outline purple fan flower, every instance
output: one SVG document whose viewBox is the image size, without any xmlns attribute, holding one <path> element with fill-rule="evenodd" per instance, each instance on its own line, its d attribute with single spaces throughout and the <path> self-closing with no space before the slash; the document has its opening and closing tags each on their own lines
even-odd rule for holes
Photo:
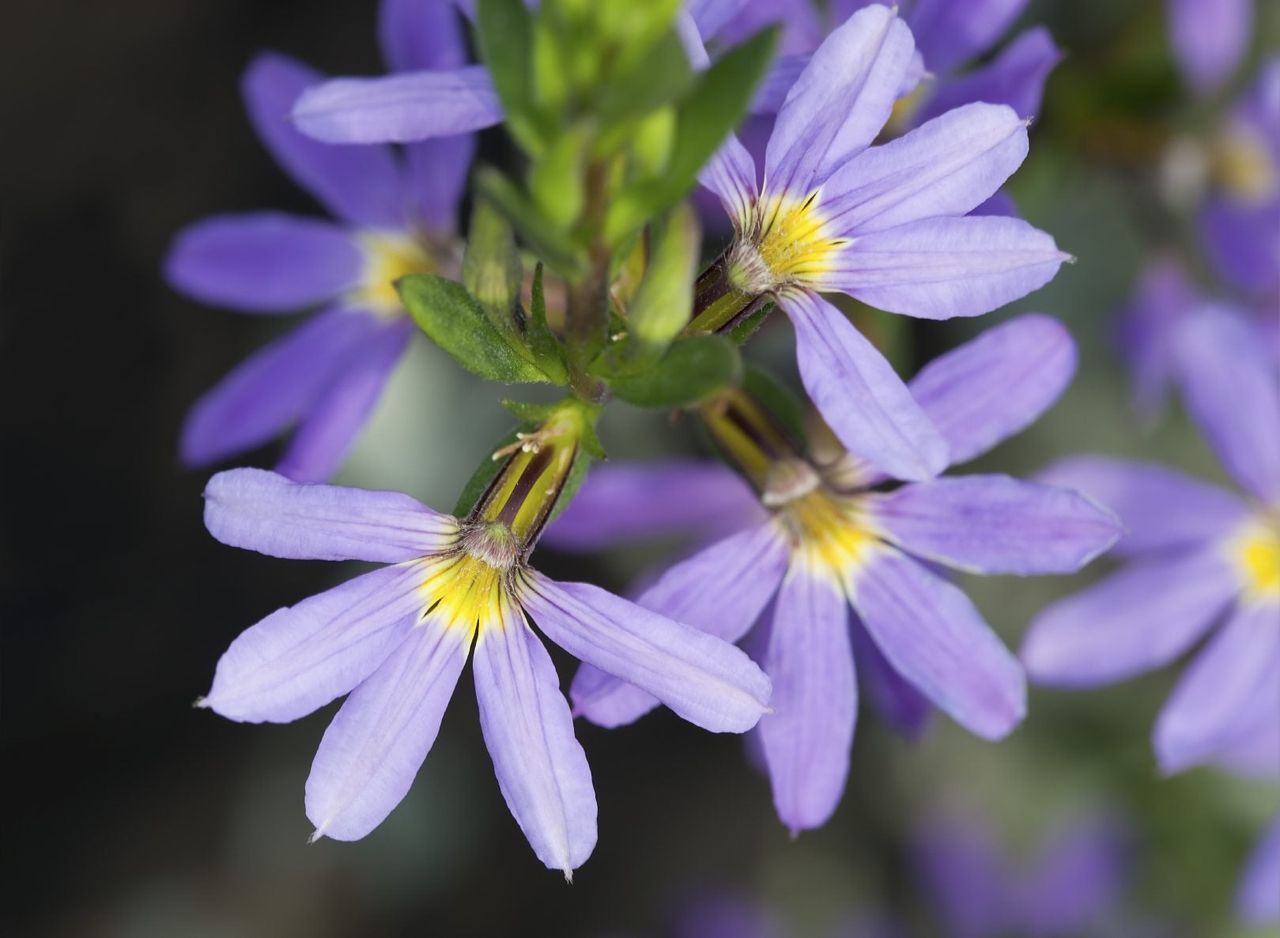
<svg viewBox="0 0 1280 938">
<path fill-rule="evenodd" d="M 457 270 L 459 250 L 455 236 L 455 217 L 474 146 L 471 136 L 422 143 L 395 154 L 389 147 L 330 147 L 304 137 L 290 124 L 289 111 L 296 97 L 322 77 L 288 56 L 261 54 L 245 72 L 242 88 L 250 118 L 263 142 L 281 167 L 335 216 L 335 221 L 271 212 L 216 216 L 191 225 L 177 236 L 165 268 L 172 286 L 201 301 L 251 313 L 285 313 L 316 306 L 323 310 L 292 332 L 255 353 L 197 402 L 185 423 L 180 450 L 186 463 L 202 466 L 251 449 L 297 426 L 278 470 L 298 480 L 324 480 L 334 473 L 368 416 L 413 333 L 412 324 L 400 304 L 392 281 L 410 272 Z M 394 69 L 461 63 L 465 51 L 455 14 L 444 0 L 384 0 L 379 30 L 385 57 Z"/>
<path fill-rule="evenodd" d="M 729 640 L 739 640 L 761 619 L 748 641 L 774 682 L 773 713 L 759 723 L 760 737 L 780 818 L 794 831 L 821 826 L 834 811 L 845 785 L 857 708 L 856 666 L 875 671 L 876 693 L 892 698 L 900 708 L 919 713 L 922 695 L 977 736 L 1001 739 L 1026 712 L 1023 671 L 962 592 L 931 569 L 934 564 L 977 573 L 1031 574 L 1074 571 L 1112 544 L 1120 530 L 1108 512 L 1066 490 L 995 476 L 945 478 L 878 493 L 870 488 L 886 478 L 865 461 L 848 456 L 836 464 L 818 465 L 782 450 L 774 432 L 763 423 L 734 437 L 733 427 L 754 420 L 749 404 L 733 403 L 707 414 L 708 427 L 727 452 L 752 440 L 773 440 L 771 453 L 729 454 L 741 466 L 748 463 L 768 516 L 673 566 L 639 598 L 640 604 Z M 1030 423 L 1060 395 L 1074 369 L 1074 346 L 1063 328 L 1053 319 L 1032 314 L 998 327 L 924 368 L 910 388 L 927 418 L 938 426 L 956 463 L 969 460 Z M 584 665 L 570 688 L 576 712 L 607 727 L 631 722 L 659 703 L 648 693 Z M 678 486 L 660 492 L 633 469 L 636 505 L 665 501 Z M 560 525 L 570 529 L 582 523 L 571 505 Z M 594 517 L 597 527 L 610 525 L 608 514 Z"/>
<path fill-rule="evenodd" d="M 1170 39 L 1176 62 L 1188 84 L 1198 93 L 1206 94 L 1219 88 L 1237 69 L 1247 50 L 1253 23 L 1253 0 L 1167 0 L 1167 11 Z"/>
<path fill-rule="evenodd" d="M 585 662 L 646 688 L 687 720 L 712 731 L 741 732 L 753 727 L 766 708 L 770 682 L 746 655 L 731 645 L 586 584 L 554 582 L 525 564 L 525 550 L 502 521 L 474 515 L 463 521 L 431 510 L 404 494 L 295 483 L 271 471 L 240 469 L 214 475 L 206 491 L 205 526 L 222 543 L 285 558 L 370 561 L 386 565 L 270 615 L 238 637 L 219 661 L 212 688 L 199 704 L 238 722 L 290 722 L 347 695 L 321 741 L 306 787 L 306 810 L 318 836 L 355 840 L 374 829 L 404 797 L 428 752 L 470 652 L 482 727 L 504 798 L 540 860 L 568 876 L 589 857 L 596 840 L 596 805 L 590 774 L 550 657 L 528 624 L 530 616 L 548 638 Z M 532 469 L 516 481 L 541 479 Z"/>
<path fill-rule="evenodd" d="M 1129 532 L 1116 549 L 1134 561 L 1099 584 L 1046 609 L 1031 626 L 1021 653 L 1030 675 L 1042 684 L 1080 688 L 1107 684 L 1169 664 L 1192 647 L 1225 615 L 1226 621 L 1193 661 L 1159 714 L 1153 741 L 1161 768 L 1169 774 L 1208 761 L 1276 705 L 1280 669 L 1280 372 L 1243 318 L 1221 308 L 1198 311 L 1178 332 L 1177 364 L 1187 406 L 1230 473 L 1249 495 L 1246 499 L 1161 466 L 1101 457 L 1076 457 L 1051 468 L 1043 481 L 1075 488 L 1114 508 Z"/>
</svg>

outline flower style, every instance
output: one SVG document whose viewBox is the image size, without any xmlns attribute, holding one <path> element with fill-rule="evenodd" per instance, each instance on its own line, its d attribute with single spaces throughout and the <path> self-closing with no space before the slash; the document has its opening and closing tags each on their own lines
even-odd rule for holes
<svg viewBox="0 0 1280 938">
<path fill-rule="evenodd" d="M 177 236 L 165 268 L 172 286 L 202 301 L 252 313 L 283 313 L 320 305 L 324 309 L 298 329 L 255 353 L 196 403 L 184 427 L 180 451 L 188 464 L 205 465 L 258 446 L 296 423 L 297 428 L 277 469 L 292 478 L 311 482 L 331 477 L 369 414 L 414 331 L 392 284 L 406 273 L 456 270 L 460 258 L 454 223 L 475 142 L 469 135 L 417 144 L 398 154 L 388 147 L 330 147 L 301 135 L 287 116 L 295 98 L 322 78 L 303 64 L 277 53 L 264 53 L 247 68 L 242 85 L 249 115 L 261 140 L 282 168 L 337 218 L 331 221 L 273 212 L 217 216 L 195 223 Z M 379 18 L 384 58 L 396 70 L 461 63 L 465 49 L 452 7 L 443 0 L 384 0 Z"/>
<path fill-rule="evenodd" d="M 1023 671 L 962 591 L 929 569 L 933 563 L 971 572 L 1029 574 L 1074 571 L 1110 545 L 1120 532 L 1111 514 L 1069 491 L 994 475 L 947 478 L 876 493 L 871 487 L 886 478 L 866 462 L 852 457 L 821 466 L 801 456 L 759 407 L 736 393 L 704 408 L 704 418 L 716 442 L 754 486 L 767 513 L 763 519 L 677 563 L 639 597 L 640 604 L 729 640 L 739 640 L 765 614 L 747 642 L 774 682 L 773 713 L 760 722 L 759 731 L 779 816 L 794 831 L 820 826 L 832 814 L 844 789 L 857 710 L 856 658 L 882 686 L 872 692 L 913 709 L 920 693 L 970 731 L 989 740 L 1005 736 L 1026 712 Z M 919 404 L 944 435 L 955 462 L 969 460 L 1031 422 L 1059 396 L 1074 370 L 1074 345 L 1060 324 L 1033 314 L 999 327 L 927 366 L 911 385 Z M 659 702 L 643 691 L 584 665 L 570 688 L 576 711 L 601 725 L 616 726 L 636 719 Z M 673 493 L 640 481 L 632 498 L 639 503 L 664 500 Z M 565 524 L 579 525 L 571 506 Z"/>
<path fill-rule="evenodd" d="M 735 227 L 735 239 L 720 263 L 723 279 L 690 326 L 694 330 L 721 330 L 763 298 L 775 298 L 795 326 L 799 369 L 808 393 L 844 447 L 898 478 L 915 481 L 936 475 L 948 462 L 945 444 L 881 354 L 819 292 L 843 292 L 879 309 L 930 319 L 978 315 L 1035 290 L 1051 279 L 1065 259 L 1050 236 L 1013 217 L 964 217 L 995 192 L 1028 152 L 1025 122 L 1009 107 L 974 103 L 946 113 L 898 139 L 876 147 L 869 146 L 887 120 L 913 57 L 912 34 L 890 8 L 871 4 L 834 31 L 813 56 L 784 101 L 766 151 L 763 182 L 758 186 L 754 162 L 738 139 L 731 136 L 699 178 L 719 196 Z"/>
<path fill-rule="evenodd" d="M 556 582 L 531 569 L 525 557 L 562 487 L 574 454 L 565 438 L 543 433 L 539 443 L 515 454 L 466 520 L 439 513 L 402 494 L 294 482 L 266 470 L 237 469 L 215 475 L 206 489 L 206 526 L 221 542 L 284 558 L 374 561 L 386 566 L 272 614 L 237 637 L 218 663 L 213 686 L 199 704 L 238 722 L 291 722 L 347 694 L 321 742 L 306 785 L 306 810 L 317 837 L 356 840 L 374 829 L 402 799 L 429 751 L 469 653 L 473 651 L 473 670 L 483 732 L 504 798 L 540 861 L 569 875 L 591 854 L 596 838 L 596 804 L 589 771 L 551 660 L 529 625 L 530 616 L 548 638 L 582 660 L 647 689 L 687 720 L 715 732 L 745 732 L 765 713 L 770 682 L 748 657 L 733 646 L 586 584 Z"/>
<path fill-rule="evenodd" d="M 1093 456 L 1072 458 L 1049 469 L 1043 480 L 1080 490 L 1116 510 L 1128 531 L 1116 550 L 1134 561 L 1097 585 L 1047 608 L 1032 625 L 1021 650 L 1031 678 L 1047 685 L 1084 688 L 1107 684 L 1168 664 L 1190 649 L 1224 613 L 1227 621 L 1194 660 L 1161 710 L 1154 732 L 1154 745 L 1161 769 L 1170 774 L 1209 760 L 1273 708 L 1280 681 L 1280 435 L 1280 375 L 1246 321 L 1224 308 L 1206 308 L 1195 314 L 1178 332 L 1176 361 L 1187 407 L 1231 475 L 1250 496 L 1248 500 L 1161 466 Z"/>
</svg>

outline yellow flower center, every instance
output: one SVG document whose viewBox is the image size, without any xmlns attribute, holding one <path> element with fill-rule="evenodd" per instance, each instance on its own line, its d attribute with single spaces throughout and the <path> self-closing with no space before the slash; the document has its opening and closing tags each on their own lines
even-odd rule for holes
<svg viewBox="0 0 1280 938">
<path fill-rule="evenodd" d="M 391 317 L 402 314 L 403 310 L 394 282 L 408 274 L 436 272 L 438 266 L 422 242 L 412 237 L 366 232 L 359 237 L 365 256 L 365 264 L 360 283 L 354 292 L 354 301 L 380 315 Z"/>
<path fill-rule="evenodd" d="M 794 556 L 813 571 L 823 571 L 842 579 L 865 559 L 867 552 L 880 541 L 862 522 L 854 502 L 820 489 L 815 489 L 787 504 L 780 515 L 794 541 Z"/>
<path fill-rule="evenodd" d="M 788 284 L 816 285 L 821 275 L 831 270 L 833 254 L 848 240 L 830 235 L 826 218 L 818 206 L 818 192 L 801 199 L 785 195 L 763 196 L 756 205 L 746 230 L 740 233 L 728 260 L 729 281 L 736 287 L 749 295 L 758 295 Z"/>
<path fill-rule="evenodd" d="M 1244 593 L 1254 598 L 1280 599 L 1280 524 L 1259 520 L 1249 524 L 1234 541 L 1232 547 L 1233 558 L 1244 582 Z"/>
<path fill-rule="evenodd" d="M 509 602 L 507 576 L 508 570 L 493 564 L 483 557 L 463 551 L 440 558 L 430 567 L 421 587 L 428 613 L 446 628 L 459 628 L 472 632 L 485 625 L 496 626 L 502 621 L 505 604 Z"/>
<path fill-rule="evenodd" d="M 1257 205 L 1274 195 L 1280 180 L 1265 142 L 1249 128 L 1240 126 L 1226 128 L 1216 142 L 1212 155 L 1212 170 L 1217 183 L 1238 201 Z"/>
</svg>

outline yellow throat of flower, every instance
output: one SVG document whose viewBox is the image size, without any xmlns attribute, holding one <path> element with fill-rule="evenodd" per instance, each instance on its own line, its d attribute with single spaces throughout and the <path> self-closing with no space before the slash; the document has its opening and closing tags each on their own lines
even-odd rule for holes
<svg viewBox="0 0 1280 938">
<path fill-rule="evenodd" d="M 1259 204 L 1275 194 L 1280 180 L 1265 142 L 1248 127 L 1227 127 L 1212 150 L 1212 172 L 1219 185 L 1236 200 L 1249 204 Z"/>
<path fill-rule="evenodd" d="M 458 549 L 440 557 L 430 564 L 421 588 L 427 613 L 446 628 L 460 628 L 471 632 L 486 625 L 497 626 L 506 618 L 510 595 L 510 577 L 516 563 L 517 546 L 513 536 L 500 525 L 486 525 L 463 530 Z"/>
<path fill-rule="evenodd" d="M 878 543 L 878 539 L 861 520 L 854 501 L 830 493 L 822 489 L 816 489 L 788 503 L 779 514 L 795 542 L 794 556 L 815 572 L 824 572 L 842 579 L 865 560 L 869 550 Z"/>
<path fill-rule="evenodd" d="M 1264 521 L 1252 522 L 1232 543 L 1233 559 L 1243 581 L 1246 596 L 1263 599 L 1280 600 L 1280 523 Z"/>
<path fill-rule="evenodd" d="M 360 283 L 354 292 L 354 299 L 360 305 L 378 314 L 390 317 L 402 314 L 403 310 L 394 282 L 408 274 L 436 272 L 438 266 L 428 249 L 420 240 L 407 236 L 365 232 L 359 239 L 365 255 L 365 262 Z"/>
<path fill-rule="evenodd" d="M 763 196 L 754 208 L 752 217 L 745 231 L 740 232 L 728 259 L 728 278 L 735 287 L 750 295 L 759 295 L 789 284 L 816 285 L 823 274 L 831 269 L 834 253 L 848 241 L 829 234 L 827 219 L 818 207 L 818 192 L 813 192 L 801 200 L 787 195 Z"/>
</svg>

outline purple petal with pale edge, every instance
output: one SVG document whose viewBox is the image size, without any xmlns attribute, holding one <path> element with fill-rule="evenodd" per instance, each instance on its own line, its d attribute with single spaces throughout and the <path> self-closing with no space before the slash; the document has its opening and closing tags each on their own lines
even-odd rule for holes
<svg viewBox="0 0 1280 938">
<path fill-rule="evenodd" d="M 846 785 L 857 712 L 857 684 L 849 632 L 847 599 L 833 578 L 819 576 L 802 566 L 795 566 L 788 574 L 776 599 L 770 637 L 762 663 L 773 682 L 772 711 L 761 720 L 759 728 L 778 816 L 793 833 L 822 826 L 835 811 Z"/>
<path fill-rule="evenodd" d="M 1280 505 L 1280 407 L 1280 371 L 1245 318 L 1227 309 L 1207 308 L 1191 317 L 1177 335 L 1178 366 L 1187 408 L 1217 452 L 1228 472 L 1245 488 L 1267 504 Z"/>
<path fill-rule="evenodd" d="M 855 237 L 832 258 L 832 269 L 821 276 L 821 290 L 844 292 L 879 309 L 920 318 L 941 319 L 982 314 L 1028 294 L 1050 281 L 1069 256 L 1058 250 L 1051 236 L 1019 219 L 995 216 L 967 216 L 930 218 Z"/>
<path fill-rule="evenodd" d="M 1009 898 L 1006 882 L 1008 877 L 999 852 L 989 832 L 975 821 L 957 818 L 934 818 L 913 837 L 912 861 L 923 890 L 947 935 L 956 938 L 984 938 L 1001 933 L 1008 926 Z"/>
<path fill-rule="evenodd" d="M 941 479 L 904 486 L 889 493 L 868 495 L 864 502 L 873 524 L 882 535 L 909 553 L 958 569 L 976 573 L 1025 575 L 1075 572 L 1111 546 L 1122 533 L 1120 522 L 1111 512 L 1070 489 L 1022 481 L 1001 475 L 979 475 Z"/>
<path fill-rule="evenodd" d="M 383 664 L 410 632 L 424 611 L 420 587 L 425 575 L 424 565 L 418 563 L 381 568 L 275 612 L 241 634 L 219 660 L 211 690 L 197 703 L 231 719 L 244 722 L 288 722 L 304 716 L 349 692 Z"/>
<path fill-rule="evenodd" d="M 1137 410 L 1148 416 L 1154 415 L 1163 405 L 1167 389 L 1173 378 L 1174 360 L 1174 340 L 1177 328 L 1196 302 L 1195 291 L 1179 261 L 1171 257 L 1163 257 L 1149 263 L 1143 270 L 1134 294 L 1125 308 L 1117 337 L 1121 352 L 1127 358 L 1132 374 L 1134 403 Z"/>
<path fill-rule="evenodd" d="M 403 799 L 432 746 L 467 657 L 472 635 L 468 629 L 446 627 L 432 618 L 412 630 L 399 648 L 346 699 L 324 734 L 305 786 L 306 815 L 316 829 L 312 839 L 323 836 L 346 841 L 360 839 L 377 827 Z"/>
<path fill-rule="evenodd" d="M 327 81 L 306 91 L 294 105 L 292 117 L 302 133 L 329 143 L 406 143 L 469 132 L 498 124 L 504 115 L 487 70 L 482 66 L 468 66 L 450 70 L 418 71 L 378 78 L 350 78 Z"/>
<path fill-rule="evenodd" d="M 1019 923 L 1026 934 L 1036 936 L 1058 936 L 1090 934 L 1092 929 L 1102 926 L 1121 898 L 1132 862 L 1130 836 L 1118 822 L 1103 817 L 1079 820 L 1052 841 L 1028 876 L 1019 883 L 1012 902 Z"/>
<path fill-rule="evenodd" d="M 1232 493 L 1157 464 L 1136 462 L 1105 456 L 1082 455 L 1068 458 L 1050 466 L 1038 476 L 1040 482 L 1078 490 L 1116 513 L 1125 529 L 1124 535 L 1115 548 L 1118 553 L 1135 554 L 1200 545 L 1224 537 L 1245 520 L 1249 513 L 1249 507 Z"/>
<path fill-rule="evenodd" d="M 1026 683 L 1022 667 L 960 590 L 891 548 L 873 551 L 852 574 L 853 605 L 865 627 L 891 666 L 941 709 L 969 731 L 986 739 L 1002 739 L 1026 716 Z"/>
<path fill-rule="evenodd" d="M 457 538 L 457 520 L 422 505 L 414 498 L 397 492 L 297 483 L 273 472 L 250 467 L 217 473 L 206 485 L 204 518 L 207 529 L 221 543 L 277 557 L 293 559 L 358 560 L 387 563 L 405 562 L 440 550 Z"/>
<path fill-rule="evenodd" d="M 405 207 L 400 171 L 394 155 L 389 147 L 331 147 L 302 135 L 289 117 L 295 102 L 307 89 L 323 81 L 325 77 L 292 58 L 272 52 L 257 56 L 242 76 L 241 89 L 250 118 L 262 142 L 283 169 L 336 216 L 350 223 L 373 228 L 399 228 L 405 224 Z"/>
<path fill-rule="evenodd" d="M 784 54 L 778 56 L 770 65 L 761 81 L 749 106 L 749 113 L 755 115 L 771 115 L 777 113 L 783 105 L 791 89 L 809 64 L 810 56 L 806 54 Z"/>
<path fill-rule="evenodd" d="M 377 402 L 386 383 L 400 359 L 413 333 L 412 323 L 406 318 L 401 317 L 383 325 L 362 346 L 353 358 L 309 410 L 293 436 L 276 471 L 297 481 L 316 482 L 327 480 L 341 465 L 349 449 Z"/>
<path fill-rule="evenodd" d="M 1277 705 L 1276 693 L 1280 693 L 1280 687 L 1274 693 L 1261 695 L 1249 702 L 1240 717 L 1241 729 L 1233 734 L 1215 755 L 1214 762 L 1232 774 L 1246 778 L 1280 780 L 1280 709 Z"/>
<path fill-rule="evenodd" d="M 467 63 L 466 46 L 454 3 L 447 0 L 382 0 L 379 8 L 378 37 L 384 60 L 392 71 L 403 72 L 415 70 L 457 68 Z"/>
<path fill-rule="evenodd" d="M 1226 81 L 1240 64 L 1247 50 L 1253 21 L 1253 0 L 1167 0 L 1170 41 L 1176 61 L 1188 83 L 1199 93 L 1208 93 Z"/>
<path fill-rule="evenodd" d="M 918 0 L 908 14 L 908 24 L 924 57 L 927 68 L 936 74 L 947 72 L 990 49 L 1026 7 L 1028 0 Z"/>
<path fill-rule="evenodd" d="M 737 136 L 730 134 L 699 174 L 699 183 L 717 195 L 726 213 L 739 226 L 745 225 L 757 194 L 755 161 Z"/>
<path fill-rule="evenodd" d="M 850 451 L 899 479 L 918 480 L 936 476 L 948 463 L 946 443 L 882 354 L 829 302 L 809 292 L 790 291 L 779 296 L 779 302 L 795 327 L 798 369 L 808 394 L 841 443 Z"/>
<path fill-rule="evenodd" d="M 636 599 L 637 605 L 726 641 L 735 642 L 750 629 L 778 587 L 787 565 L 790 550 L 782 531 L 771 521 L 731 536 L 674 565 Z M 584 665 L 575 677 L 571 690 L 575 713 L 609 729 L 632 722 L 659 704 L 657 698 L 617 678 Z"/>
<path fill-rule="evenodd" d="M 888 119 L 914 50 L 910 31 L 887 7 L 871 6 L 857 13 L 827 37 L 793 84 L 782 105 L 766 152 L 765 187 L 771 192 L 804 196 L 821 184 L 832 171 L 872 142 Z"/>
<path fill-rule="evenodd" d="M 606 463 L 593 469 L 568 507 L 548 528 L 541 542 L 557 549 L 576 551 L 595 550 L 621 543 L 655 537 L 695 537 L 704 542 L 750 526 L 766 517 L 755 495 L 737 474 L 719 463 L 695 460 L 670 459 L 643 463 Z"/>
<path fill-rule="evenodd" d="M 597 838 L 597 807 L 589 768 L 583 751 L 574 735 L 572 718 L 550 656 L 519 613 L 506 615 L 498 628 L 483 628 L 476 642 L 473 666 L 482 729 L 504 799 L 539 859 L 550 869 L 562 870 L 567 878 L 590 856 Z"/>
<path fill-rule="evenodd" d="M 1108 684 L 1164 666 L 1182 654 L 1203 634 L 1237 594 L 1238 582 L 1234 571 L 1217 548 L 1172 557 L 1137 562 L 1093 586 L 1048 607 L 1033 621 L 1021 647 L 1021 656 L 1033 681 L 1044 685 L 1083 688 Z"/>
<path fill-rule="evenodd" d="M 1036 27 L 1021 34 L 989 64 L 962 77 L 945 80 L 925 102 L 914 119 L 924 121 L 973 102 L 983 102 L 1010 106 L 1021 118 L 1033 118 L 1039 113 L 1045 84 L 1049 75 L 1064 56 L 1046 28 Z"/>
<path fill-rule="evenodd" d="M 1209 760 L 1253 720 L 1252 700 L 1268 696 L 1280 706 L 1280 601 L 1250 599 L 1241 603 L 1223 628 L 1206 645 L 1188 667 L 1157 718 L 1153 742 L 1162 771 L 1169 775 Z"/>
<path fill-rule="evenodd" d="M 741 651 L 728 643 L 651 612 L 589 584 L 556 582 L 533 571 L 524 577 L 521 601 L 547 637 L 576 657 L 649 692 L 689 722 L 715 732 L 742 732 L 756 724 L 766 708 L 770 689 L 768 677 Z"/>
<path fill-rule="evenodd" d="M 978 215 L 1015 217 L 1021 217 L 1016 203 L 1006 190 L 1001 189 L 970 211 L 969 215 Z"/>
<path fill-rule="evenodd" d="M 1280 199 L 1271 199 L 1259 205 L 1239 202 L 1225 196 L 1214 196 L 1205 203 L 1198 218 L 1200 241 L 1209 260 L 1218 274 L 1231 285 L 1245 292 L 1272 296 L 1280 287 Z"/>
<path fill-rule="evenodd" d="M 196 402 L 184 422 L 180 447 L 182 458 L 188 465 L 204 465 L 255 447 L 280 434 L 287 426 L 303 417 L 376 331 L 377 321 L 367 314 L 341 309 L 321 313 L 285 335 L 255 352 Z"/>
<path fill-rule="evenodd" d="M 362 252 L 348 231 L 332 222 L 274 212 L 209 217 L 184 229 L 177 235 L 164 265 L 168 282 L 176 289 L 203 302 L 249 312 L 289 312 L 331 300 L 358 283 L 365 261 Z"/>
<path fill-rule="evenodd" d="M 1250 857 L 1242 877 L 1236 899 L 1236 907 L 1241 918 L 1251 925 L 1262 926 L 1280 924 L 1280 817 L 1277 817 L 1268 827 L 1261 840 Z"/>
<path fill-rule="evenodd" d="M 1024 160 L 1027 152 L 1026 124 L 1008 107 L 975 103 L 948 113 L 888 143 L 865 150 L 838 169 L 823 187 L 821 210 L 833 230 L 852 235 L 882 230 L 937 215 L 964 215 L 995 192 Z"/>
<path fill-rule="evenodd" d="M 931 709 L 928 702 L 915 687 L 901 677 L 885 659 L 855 615 L 851 615 L 851 635 L 860 689 L 880 719 L 908 740 L 917 740 L 927 725 Z"/>
</svg>

